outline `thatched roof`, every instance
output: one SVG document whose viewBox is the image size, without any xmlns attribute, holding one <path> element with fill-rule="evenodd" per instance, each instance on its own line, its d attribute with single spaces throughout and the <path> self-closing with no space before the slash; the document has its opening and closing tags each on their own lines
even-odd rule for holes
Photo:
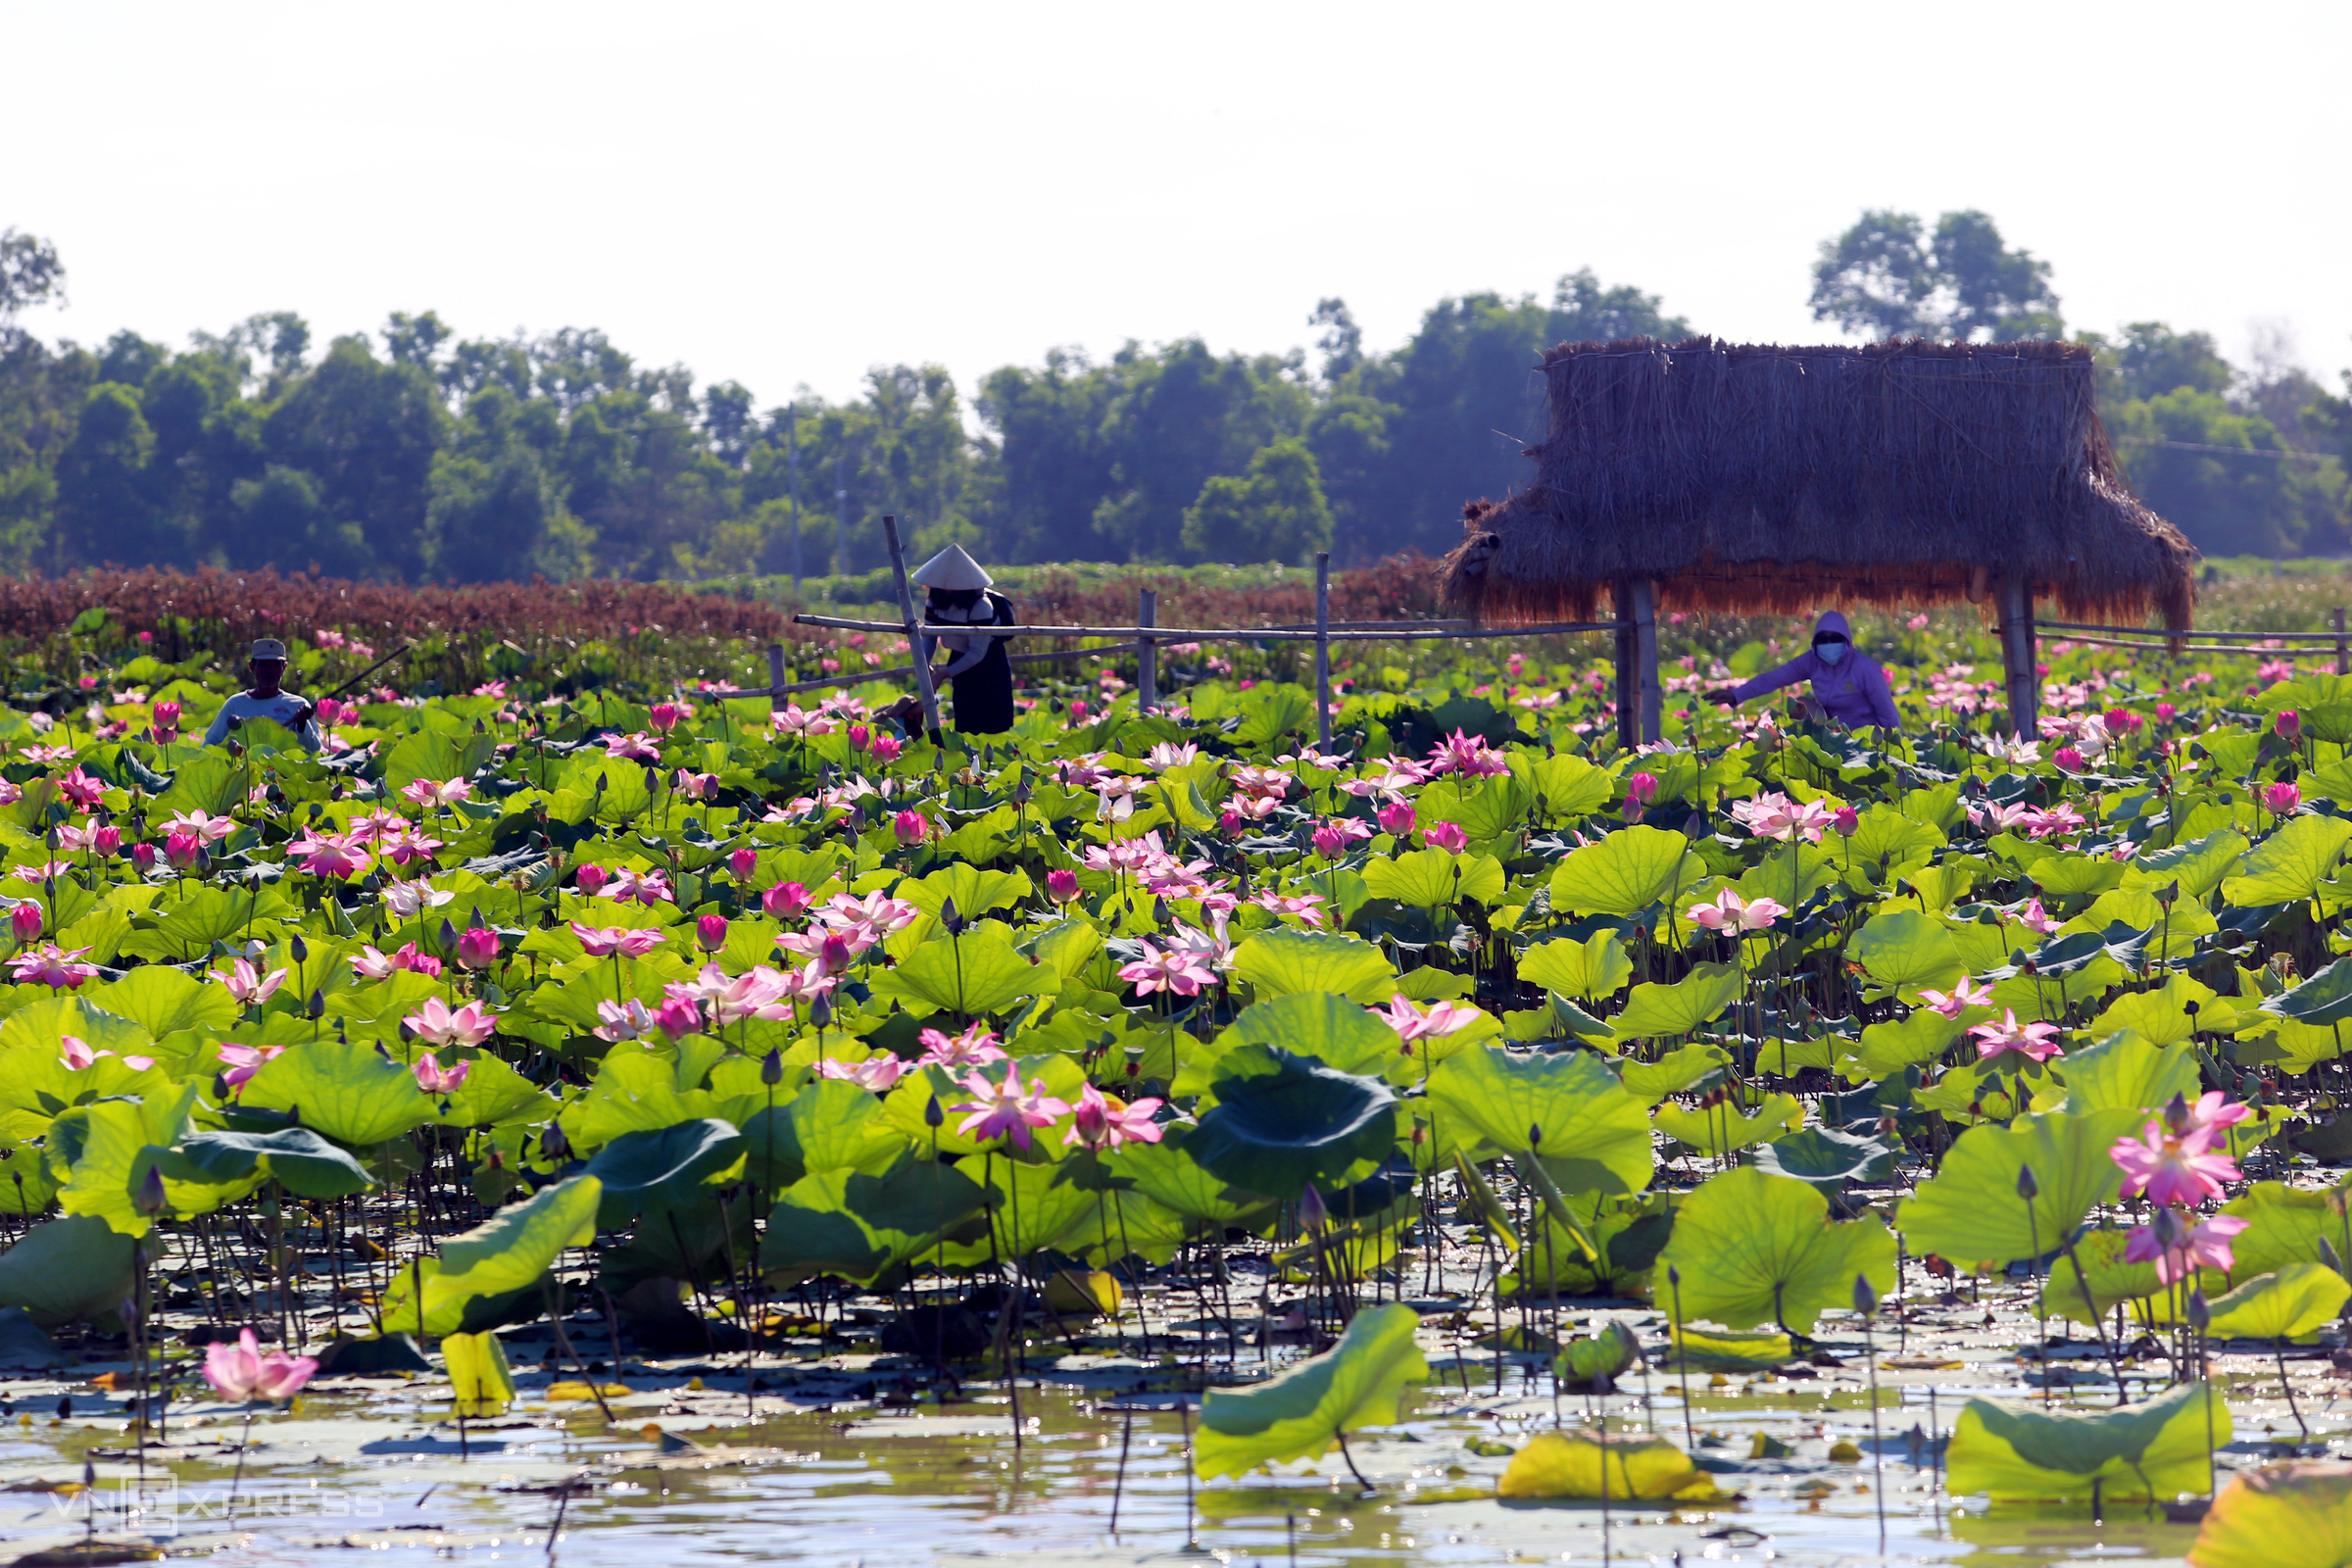
<svg viewBox="0 0 2352 1568">
<path fill-rule="evenodd" d="M 2189 625 L 2198 554 L 2185 538 L 2130 493 L 2094 408 L 2092 353 L 2082 345 L 2037 342 L 1985 345 L 1892 342 L 1860 347 L 1793 348 L 1639 339 L 1559 346 L 1546 354 L 1547 434 L 1525 454 L 1536 463 L 1534 483 L 1505 500 L 1465 507 L 1465 539 L 1443 565 L 1447 602 L 1486 622 L 1587 618 L 1620 577 L 1654 577 L 1664 609 L 1799 613 L 1852 601 L 1890 607 L 1983 598 L 1986 581 L 2020 570 L 2072 620 L 2139 619 L 2153 607 L 2176 628 Z"/>
</svg>

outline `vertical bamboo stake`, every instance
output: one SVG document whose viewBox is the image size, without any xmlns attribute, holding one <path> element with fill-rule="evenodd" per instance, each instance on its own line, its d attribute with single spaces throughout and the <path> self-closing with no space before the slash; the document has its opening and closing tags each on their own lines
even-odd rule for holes
<svg viewBox="0 0 2352 1568">
<path fill-rule="evenodd" d="M 2340 676 L 2352 674 L 2352 643 L 2346 640 L 2346 612 L 2344 607 L 2335 607 L 2331 612 L 2331 626 L 2336 638 L 2335 645 L 2335 673 Z"/>
<path fill-rule="evenodd" d="M 2032 623 L 2032 599 L 2030 583 L 2022 574 L 2003 578 L 1999 588 L 2001 637 L 2011 719 L 2015 736 L 2026 741 L 2036 737 L 2039 680 L 2034 667 L 2035 657 Z"/>
<path fill-rule="evenodd" d="M 1659 674 L 1655 610 L 1655 583 L 1648 579 L 1639 579 L 1632 586 L 1634 631 L 1640 689 L 1640 735 L 1644 743 L 1656 743 L 1662 739 L 1662 690 Z"/>
<path fill-rule="evenodd" d="M 1319 748 L 1327 753 L 1332 743 L 1330 709 L 1329 576 L 1329 552 L 1318 552 L 1315 559 L 1316 576 L 1316 694 Z"/>
<path fill-rule="evenodd" d="M 781 689 L 787 684 L 784 662 L 784 650 L 780 644 L 769 644 L 766 651 L 766 658 L 771 699 L 779 694 Z"/>
<path fill-rule="evenodd" d="M 1139 715 L 1148 713 L 1158 706 L 1156 674 L 1156 640 L 1149 635 L 1139 638 Z M 1156 622 L 1156 594 L 1153 589 L 1139 589 L 1138 626 L 1152 627 Z"/>
<path fill-rule="evenodd" d="M 941 728 L 928 656 L 922 646 L 919 620 L 915 612 L 908 582 L 906 563 L 895 515 L 886 515 L 883 520 L 886 540 L 896 582 L 897 593 L 915 672 L 915 683 L 923 713 L 926 734 L 936 738 Z"/>
<path fill-rule="evenodd" d="M 1614 690 L 1619 747 L 1623 751 L 1631 753 L 1639 740 L 1638 717 L 1636 704 L 1636 631 L 1626 624 L 1635 618 L 1631 585 L 1624 579 L 1617 579 L 1612 592 L 1613 619 L 1621 624 L 1614 634 Z"/>
</svg>

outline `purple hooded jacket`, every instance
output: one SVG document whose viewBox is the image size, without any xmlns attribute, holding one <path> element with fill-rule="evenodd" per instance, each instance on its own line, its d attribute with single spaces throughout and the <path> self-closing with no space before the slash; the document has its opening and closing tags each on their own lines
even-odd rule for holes
<svg viewBox="0 0 2352 1568">
<path fill-rule="evenodd" d="M 1750 679 L 1733 690 L 1734 701 L 1740 703 L 1809 679 L 1813 695 L 1831 716 L 1853 728 L 1872 723 L 1891 730 L 1901 727 L 1886 677 L 1881 665 L 1850 645 L 1850 629 L 1844 615 L 1833 610 L 1819 616 L 1814 633 L 1833 631 L 1848 637 L 1849 647 L 1844 659 L 1834 664 L 1823 661 L 1811 647 L 1788 663 Z"/>
</svg>

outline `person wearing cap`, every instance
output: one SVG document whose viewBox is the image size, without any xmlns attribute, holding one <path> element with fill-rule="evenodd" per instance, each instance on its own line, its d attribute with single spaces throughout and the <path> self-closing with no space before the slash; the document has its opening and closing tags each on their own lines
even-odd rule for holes
<svg viewBox="0 0 2352 1568">
<path fill-rule="evenodd" d="M 955 729 L 963 734 L 999 734 L 1011 729 L 1014 720 L 1013 680 L 1004 638 L 961 631 L 922 636 L 921 657 L 929 661 L 939 649 L 948 659 L 931 669 L 935 688 L 943 681 L 953 683 Z M 927 589 L 924 622 L 964 628 L 1014 624 L 1012 605 L 1004 595 L 990 591 L 994 579 L 961 547 L 952 543 L 911 574 L 911 581 Z"/>
<path fill-rule="evenodd" d="M 1856 729 L 1871 723 L 1891 731 L 1901 728 L 1886 676 L 1881 664 L 1853 648 L 1848 621 L 1839 612 L 1832 611 L 1819 616 L 1810 648 L 1795 659 L 1736 687 L 1722 688 L 1708 694 L 1709 701 L 1728 708 L 1806 679 L 1812 683 L 1805 713 L 1818 721 L 1836 721 Z"/>
<path fill-rule="evenodd" d="M 251 644 L 248 665 L 253 684 L 252 690 L 230 696 L 214 717 L 205 735 L 206 746 L 220 746 L 246 719 L 266 718 L 299 737 L 307 750 L 317 752 L 321 746 L 313 718 L 313 704 L 281 690 L 280 684 L 287 665 L 287 649 L 280 640 L 266 637 Z"/>
</svg>

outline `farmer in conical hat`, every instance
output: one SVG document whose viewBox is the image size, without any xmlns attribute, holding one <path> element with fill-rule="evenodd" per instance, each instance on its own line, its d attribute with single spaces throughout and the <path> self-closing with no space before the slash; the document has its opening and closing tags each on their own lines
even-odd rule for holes
<svg viewBox="0 0 2352 1568">
<path fill-rule="evenodd" d="M 931 660 L 935 646 L 947 655 L 946 662 L 932 665 L 933 683 L 953 682 L 955 729 L 963 734 L 998 734 L 1011 729 L 1014 716 L 1012 676 L 1004 638 L 959 631 L 922 637 L 921 658 Z M 951 544 L 913 572 L 911 580 L 927 590 L 924 622 L 958 628 L 1015 624 L 1012 607 L 1006 596 L 990 591 L 994 579 L 958 545 Z"/>
<path fill-rule="evenodd" d="M 230 696 L 214 717 L 204 739 L 207 746 L 220 746 L 248 718 L 268 718 L 298 737 L 307 750 L 317 752 L 321 744 L 313 720 L 314 707 L 310 702 L 283 691 L 280 684 L 289 660 L 284 642 L 274 638 L 262 638 L 250 645 L 248 667 L 253 683 L 251 691 Z"/>
</svg>

